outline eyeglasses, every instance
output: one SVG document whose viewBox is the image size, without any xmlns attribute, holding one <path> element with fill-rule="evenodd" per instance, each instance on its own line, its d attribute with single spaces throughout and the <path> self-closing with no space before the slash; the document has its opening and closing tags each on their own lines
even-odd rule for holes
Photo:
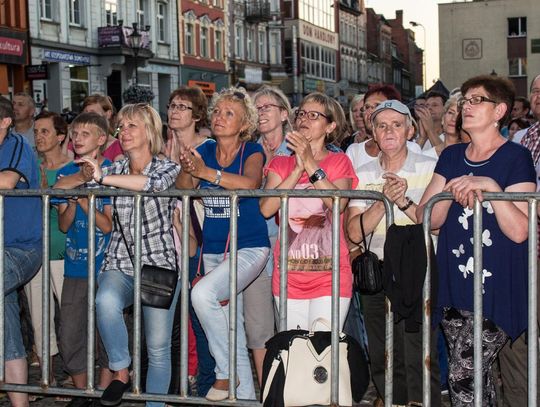
<svg viewBox="0 0 540 407">
<path fill-rule="evenodd" d="M 298 110 L 296 113 L 296 120 L 306 117 L 310 120 L 314 121 L 318 119 L 320 115 L 321 116 L 326 119 L 328 120 L 328 116 L 322 113 L 316 111 L 312 111 Z"/>
<path fill-rule="evenodd" d="M 360 110 L 361 113 L 364 113 L 368 111 L 374 110 L 378 105 L 378 104 L 373 105 L 365 104 Z"/>
<path fill-rule="evenodd" d="M 495 104 L 499 103 L 498 102 L 487 97 L 483 96 L 473 96 L 469 98 L 464 97 L 459 100 L 457 104 L 459 109 L 462 109 L 466 102 L 468 102 L 472 105 L 476 105 L 480 104 L 484 102 L 489 102 Z"/>
<path fill-rule="evenodd" d="M 281 106 L 274 104 L 269 104 L 271 103 L 267 104 L 266 104 L 256 107 L 258 113 L 266 113 L 270 111 L 272 107 L 274 107 L 280 109 L 281 109 Z"/>
<path fill-rule="evenodd" d="M 193 110 L 193 108 L 181 103 L 179 104 L 172 103 L 167 106 L 168 110 L 173 111 L 171 112 L 180 111 Z"/>
</svg>

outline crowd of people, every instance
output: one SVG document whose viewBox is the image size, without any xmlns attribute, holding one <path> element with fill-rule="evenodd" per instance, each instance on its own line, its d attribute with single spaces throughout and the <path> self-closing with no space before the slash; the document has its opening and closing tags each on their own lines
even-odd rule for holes
<svg viewBox="0 0 540 407">
<path fill-rule="evenodd" d="M 498 360 L 504 401 L 508 406 L 527 405 L 528 215 L 526 202 L 484 201 L 483 192 L 536 192 L 540 152 L 540 75 L 531 82 L 530 99 L 516 98 L 514 87 L 506 78 L 479 75 L 449 94 L 430 92 L 406 106 L 394 86 L 378 84 L 352 99 L 347 114 L 335 99 L 322 93 L 310 93 L 293 109 L 281 89 L 264 85 L 253 94 L 235 86 L 215 93 L 210 101 L 198 87 L 181 86 L 170 95 L 165 126 L 158 112 L 148 103 L 125 104 L 117 113 L 109 97 L 91 94 L 82 105 L 83 111 L 68 125 L 60 114 L 43 110 L 36 116 L 32 97 L 21 92 L 11 101 L 0 96 L 0 189 L 84 189 L 117 188 L 148 193 L 170 190 L 208 190 L 208 195 L 190 202 L 188 374 L 191 392 L 210 401 L 226 400 L 229 392 L 230 219 L 237 215 L 237 398 L 254 399 L 261 383 L 266 341 L 276 333 L 280 295 L 287 295 L 287 329 L 329 329 L 321 320 L 331 321 L 333 200 L 329 198 L 289 198 L 288 218 L 282 219 L 280 197 L 240 198 L 236 214 L 232 214 L 230 198 L 212 195 L 216 190 L 378 190 L 392 203 L 397 232 L 387 228 L 383 201 L 340 199 L 339 326 L 343 330 L 353 303 L 352 259 L 368 246 L 395 276 L 382 292 L 361 296 L 361 342 L 367 344 L 371 375 L 378 396 L 373 405 L 383 406 L 385 365 L 385 296 L 391 298 L 395 315 L 393 405 L 422 405 L 422 348 L 421 319 L 403 315 L 412 291 L 421 292 L 424 268 L 403 262 L 404 257 L 425 257 L 425 253 L 394 249 L 420 231 L 425 203 L 438 192 L 450 192 L 454 199 L 435 204 L 431 217 L 438 269 L 432 291 L 434 301 L 430 367 L 432 406 L 441 405 L 441 391 L 448 388 L 452 406 L 471 406 L 474 398 L 473 373 L 473 206 L 475 199 L 482 201 L 483 215 L 483 405 L 495 406 L 494 365 Z M 23 288 L 28 300 L 38 362 L 42 362 L 42 322 L 50 320 L 50 355 L 59 354 L 63 368 L 77 389 L 87 386 L 88 222 L 89 198 L 72 195 L 51 200 L 49 229 L 50 296 L 58 302 L 60 316 L 42 314 L 42 226 L 40 196 L 5 197 L 5 382 L 26 384 L 28 368 L 19 314 L 18 292 Z M 135 260 L 135 229 L 133 196 L 98 196 L 95 206 L 96 354 L 102 405 L 116 406 L 131 387 L 130 324 L 126 312 L 133 303 Z M 179 392 L 180 287 L 177 283 L 169 309 L 143 305 L 146 393 L 158 394 Z M 147 195 L 142 200 L 141 264 L 182 270 L 182 202 L 178 198 Z M 280 250 L 287 250 L 287 293 L 280 293 Z M 27 406 L 29 399 L 26 393 L 8 392 L 13 406 Z M 92 406 L 93 400 L 74 396 L 68 407 Z M 278 230 L 286 222 L 287 246 L 281 247 Z M 148 401 L 147 406 L 164 406 L 162 402 Z M 57 385 L 51 366 L 50 383 Z"/>
</svg>

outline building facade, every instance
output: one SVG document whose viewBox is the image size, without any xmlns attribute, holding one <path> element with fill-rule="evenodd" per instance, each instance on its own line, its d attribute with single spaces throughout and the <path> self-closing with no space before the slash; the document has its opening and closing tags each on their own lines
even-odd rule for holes
<svg viewBox="0 0 540 407">
<path fill-rule="evenodd" d="M 339 57 L 340 78 L 338 85 L 339 94 L 338 98 L 340 102 L 344 107 L 348 107 L 350 101 L 355 95 L 365 93 L 368 85 L 367 70 L 366 14 L 363 0 L 341 0 L 339 4 Z"/>
<path fill-rule="evenodd" d="M 27 81 L 25 75 L 25 68 L 29 59 L 28 32 L 28 12 L 26 0 L 5 0 L 0 2 L 0 94 L 11 98 L 14 93 L 30 90 L 30 85 Z"/>
<path fill-rule="evenodd" d="M 485 0 L 471 2 L 439 4 L 439 33 L 440 71 L 441 79 L 449 89 L 460 86 L 464 81 L 473 76 L 493 73 L 509 77 L 515 83 L 518 95 L 527 96 L 528 86 L 533 77 L 540 73 L 540 17 L 537 0 Z M 486 23 L 486 15 L 489 15 L 489 23 Z"/>
<path fill-rule="evenodd" d="M 109 94 L 118 109 L 122 104 L 121 93 L 130 85 L 136 83 L 151 88 L 155 95 L 153 105 L 165 118 L 168 95 L 179 83 L 178 35 L 176 20 L 176 2 L 164 0 L 97 0 L 29 0 L 29 9 L 37 11 L 29 16 L 32 64 L 43 64 L 48 66 L 48 79 L 33 81 L 34 99 L 40 95 L 47 103 L 49 109 L 55 111 L 69 110 L 78 112 L 85 97 L 93 93 Z M 134 31 L 139 33 L 140 43 L 136 48 L 131 40 Z"/>
<path fill-rule="evenodd" d="M 368 83 L 393 83 L 392 58 L 391 50 L 392 38 L 392 29 L 383 15 L 377 14 L 373 8 L 367 8 L 367 30 L 368 74 Z"/>
<path fill-rule="evenodd" d="M 280 86 L 287 78 L 283 57 L 283 25 L 281 5 L 280 0 L 231 0 L 229 14 L 229 36 L 231 43 L 228 56 L 230 61 L 231 84 L 243 86 L 249 90 L 254 90 L 265 84 L 269 85 Z"/>
<path fill-rule="evenodd" d="M 229 85 L 229 62 L 227 54 L 227 50 L 230 44 L 228 36 L 228 21 L 226 17 L 230 2 L 223 0 L 179 0 L 178 23 L 180 38 L 180 83 L 190 86 L 197 85 L 209 96 Z"/>
</svg>

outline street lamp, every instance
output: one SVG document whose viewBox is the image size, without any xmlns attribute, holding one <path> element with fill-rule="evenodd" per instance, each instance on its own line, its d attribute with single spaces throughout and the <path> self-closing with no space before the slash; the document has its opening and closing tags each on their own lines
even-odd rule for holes
<svg viewBox="0 0 540 407">
<path fill-rule="evenodd" d="M 138 55 L 141 47 L 141 43 L 142 35 L 138 28 L 138 23 L 132 23 L 133 28 L 133 32 L 129 35 L 130 43 L 130 48 L 132 49 L 135 60 L 135 84 L 138 84 Z"/>
<path fill-rule="evenodd" d="M 421 27 L 423 31 L 423 43 L 424 47 L 423 54 L 422 62 L 423 78 L 423 83 L 424 91 L 428 90 L 427 89 L 426 82 L 426 51 L 427 46 L 426 41 L 426 31 L 424 25 L 420 23 L 413 21 L 408 22 L 414 27 Z"/>
</svg>

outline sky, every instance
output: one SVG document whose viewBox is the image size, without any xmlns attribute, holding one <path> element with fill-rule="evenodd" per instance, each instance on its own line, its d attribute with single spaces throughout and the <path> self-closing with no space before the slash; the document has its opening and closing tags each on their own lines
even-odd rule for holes
<svg viewBox="0 0 540 407">
<path fill-rule="evenodd" d="M 420 48 L 425 49 L 427 87 L 429 88 L 433 82 L 439 78 L 439 50 L 438 43 L 439 39 L 438 26 L 438 3 L 447 3 L 455 1 L 453 0 L 366 0 L 366 7 L 372 8 L 379 14 L 383 14 L 386 18 L 391 19 L 395 18 L 395 10 L 403 10 L 403 19 L 405 28 L 411 28 L 415 33 L 416 42 Z M 425 36 L 427 44 L 424 43 L 424 32 L 422 27 L 412 27 L 409 22 L 414 21 L 425 26 Z"/>
</svg>

